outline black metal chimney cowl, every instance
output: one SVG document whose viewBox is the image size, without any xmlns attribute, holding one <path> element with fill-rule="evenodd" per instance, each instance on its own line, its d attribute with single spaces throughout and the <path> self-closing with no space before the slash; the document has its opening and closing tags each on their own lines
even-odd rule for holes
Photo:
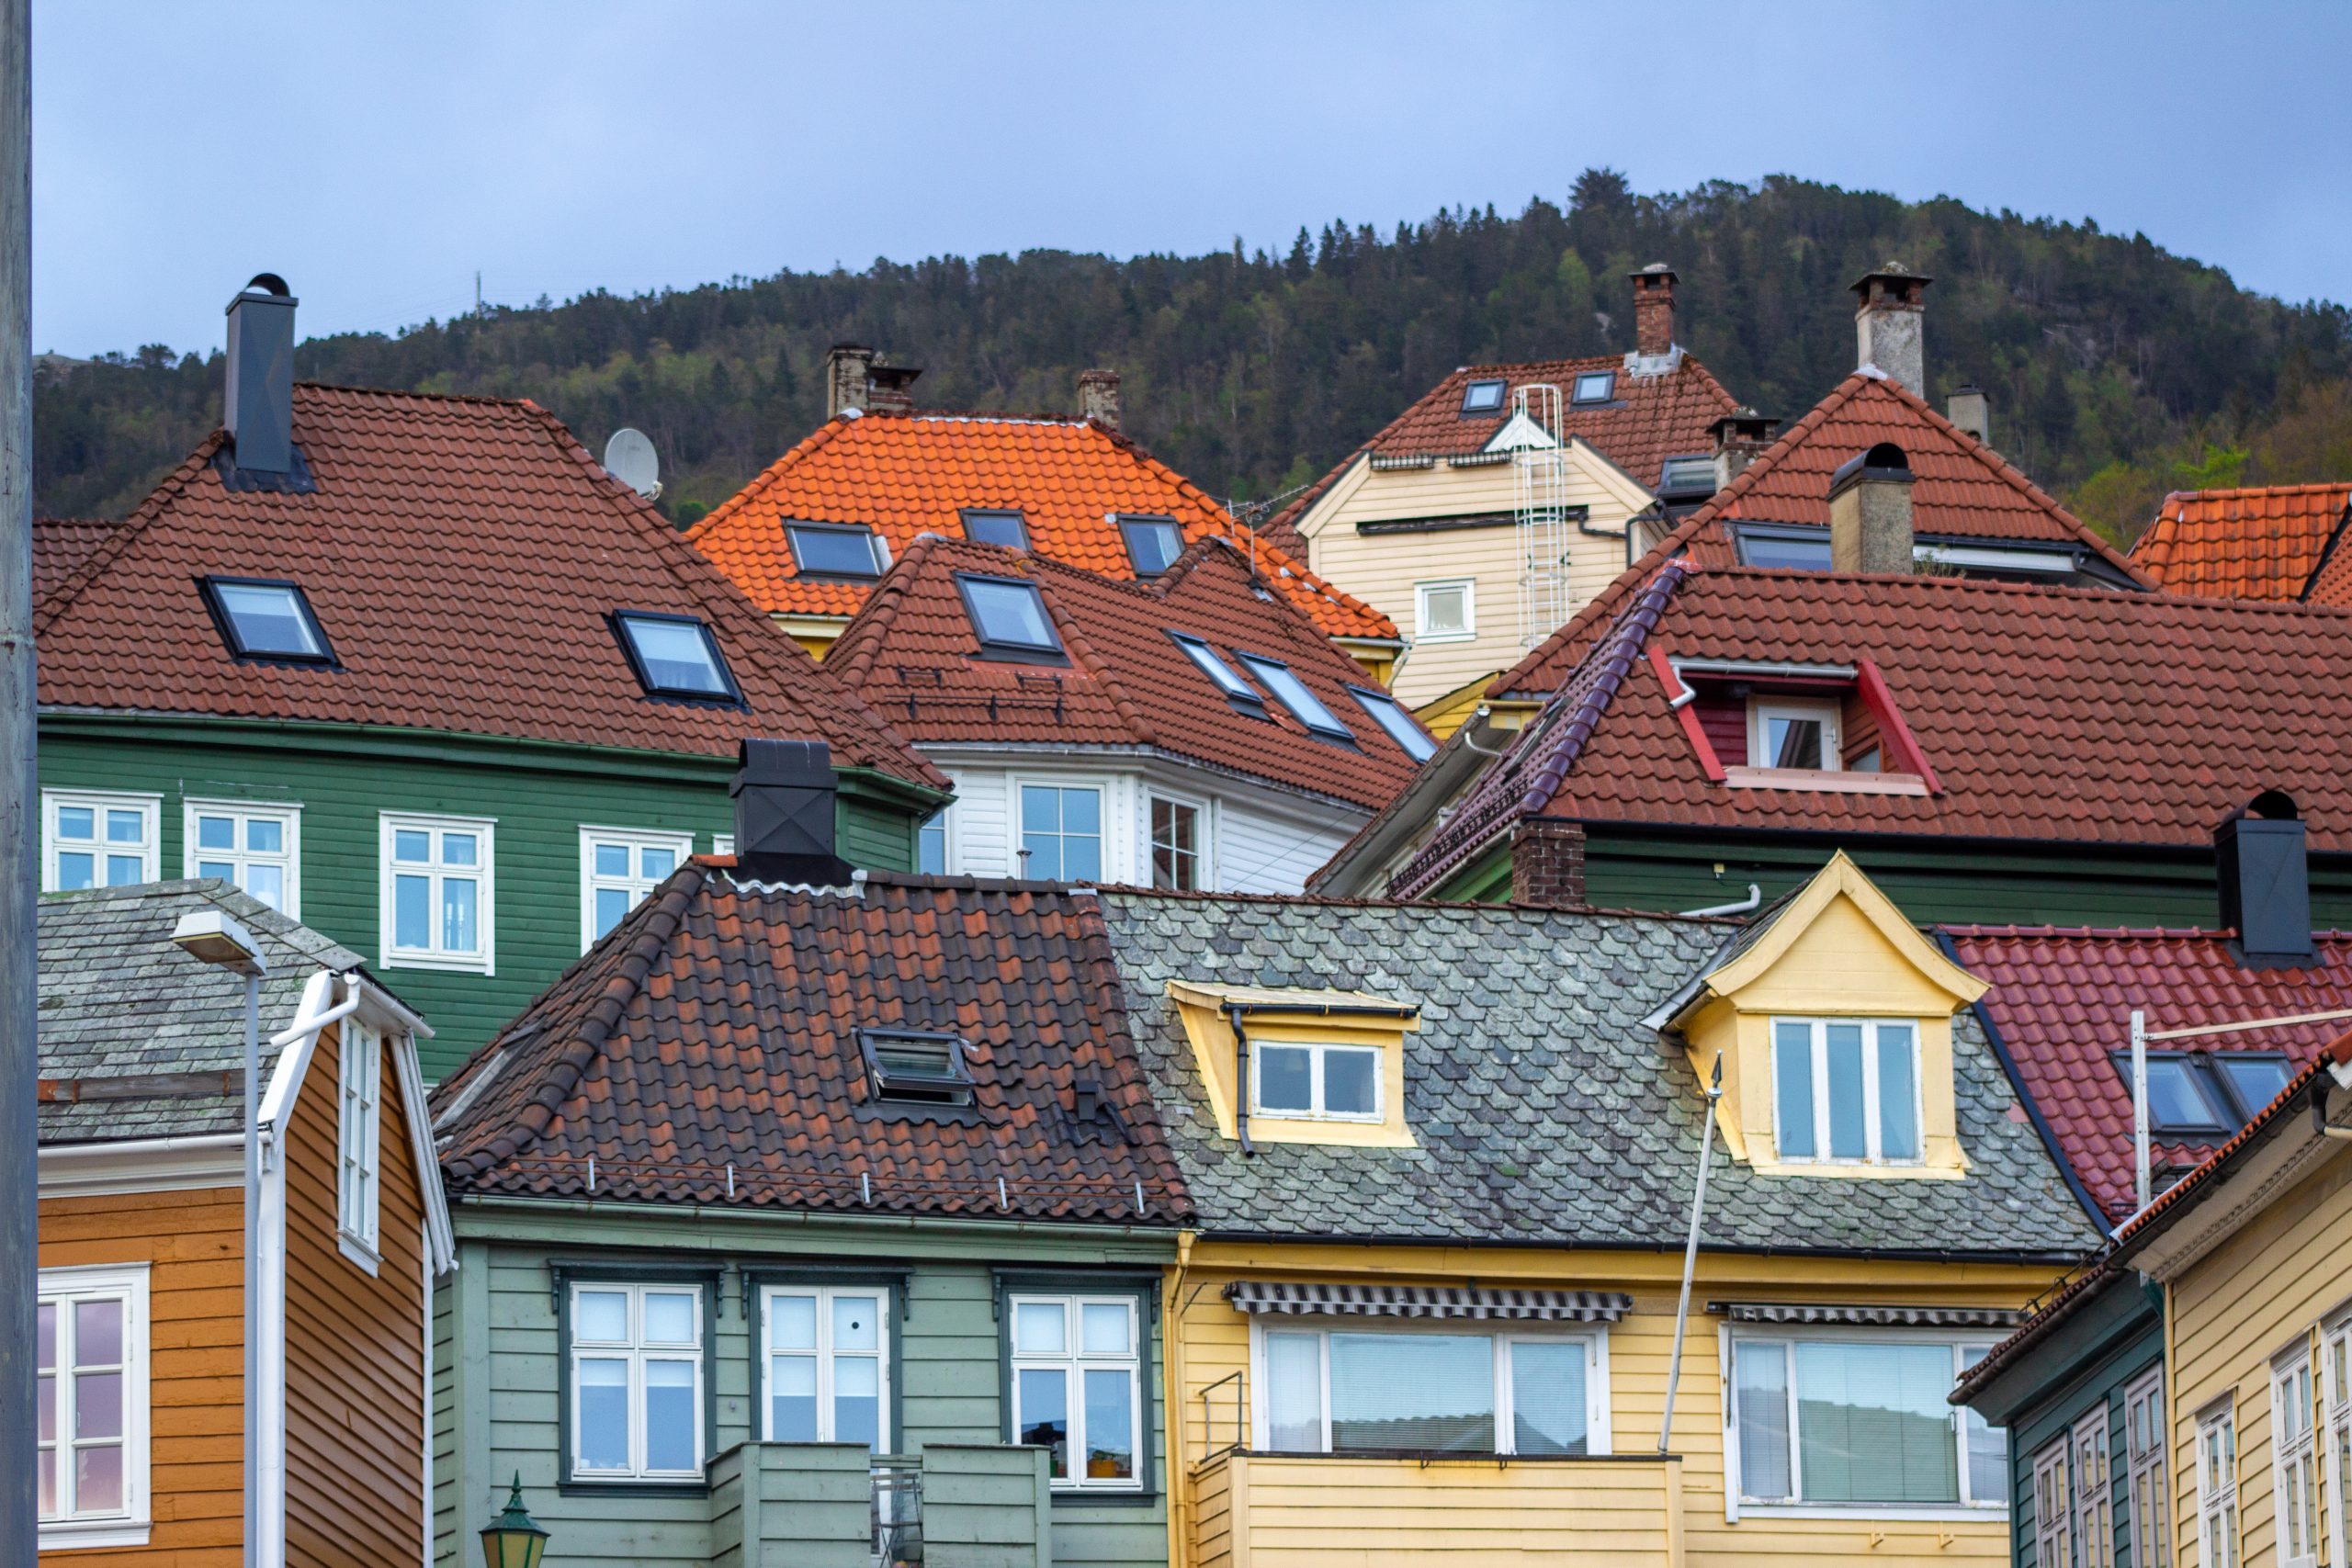
<svg viewBox="0 0 2352 1568">
<path fill-rule="evenodd" d="M 266 272 L 256 276 L 227 306 L 226 394 L 223 423 L 233 443 L 234 467 L 248 473 L 285 475 L 292 471 L 295 461 L 291 434 L 294 333 L 297 301 L 281 277 Z"/>
<path fill-rule="evenodd" d="M 2312 937 L 2306 829 L 2289 797 L 2273 791 L 2256 799 L 2249 812 L 2234 812 L 2214 830 L 2221 925 L 2235 933 L 2234 945 L 2243 966 L 2258 970 L 2308 965 L 2317 960 Z"/>
<path fill-rule="evenodd" d="M 830 748 L 824 741 L 746 738 L 741 741 L 740 768 L 729 788 L 734 800 L 736 871 L 740 880 L 837 887 L 850 883 L 853 868 L 836 853 L 837 776 L 830 761 Z"/>
</svg>

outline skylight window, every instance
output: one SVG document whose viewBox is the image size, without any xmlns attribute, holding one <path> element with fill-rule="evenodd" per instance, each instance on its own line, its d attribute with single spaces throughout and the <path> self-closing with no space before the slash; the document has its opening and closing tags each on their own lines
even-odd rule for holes
<svg viewBox="0 0 2352 1568">
<path fill-rule="evenodd" d="M 965 1057 L 965 1041 L 953 1034 L 917 1031 L 861 1029 L 856 1032 L 873 1091 L 877 1099 L 931 1105 L 970 1105 L 974 1100 L 974 1086 Z"/>
<path fill-rule="evenodd" d="M 1437 749 L 1436 744 L 1405 708 L 1388 694 L 1351 685 L 1349 691 L 1396 744 L 1417 762 L 1426 761 Z"/>
<path fill-rule="evenodd" d="M 1119 525 L 1135 570 L 1140 577 L 1157 576 L 1171 566 L 1183 548 L 1181 532 L 1172 519 L 1151 517 L 1120 517 Z"/>
<path fill-rule="evenodd" d="M 1317 736 L 1352 745 L 1354 735 L 1306 686 L 1288 665 L 1273 660 L 1236 650 L 1240 661 L 1299 721 Z"/>
<path fill-rule="evenodd" d="M 209 577 L 201 583 L 207 604 L 232 653 L 238 659 L 304 664 L 333 665 L 335 659 L 300 587 L 292 581 Z"/>
<path fill-rule="evenodd" d="M 1035 584 L 1024 581 L 957 573 L 956 580 L 971 624 L 984 653 L 992 657 L 1059 663 L 1068 661 Z"/>
<path fill-rule="evenodd" d="M 1715 489 L 1715 469 L 1713 457 L 1702 454 L 1670 457 L 1663 461 L 1658 490 L 1663 494 L 1686 494 L 1710 493 Z"/>
<path fill-rule="evenodd" d="M 2290 1065 L 2284 1056 L 2264 1053 L 2205 1052 L 2198 1053 L 2151 1053 L 2146 1060 L 2150 1130 L 2157 1135 L 2216 1141 L 2229 1137 L 2274 1099 L 2290 1080 Z M 2132 1069 L 2129 1053 L 2115 1053 L 2113 1062 L 2129 1092 Z"/>
<path fill-rule="evenodd" d="M 648 694 L 707 701 L 739 703 L 741 698 L 709 626 L 696 618 L 639 611 L 620 611 L 614 618 L 620 642 L 636 676 Z"/>
<path fill-rule="evenodd" d="M 1460 411 L 1462 417 L 1470 418 L 1489 416 L 1500 413 L 1504 408 L 1508 383 L 1502 379 L 1472 380 L 1465 388 Z"/>
<path fill-rule="evenodd" d="M 888 555 L 878 536 L 871 528 L 829 524 L 792 523 L 786 525 L 786 537 L 797 570 L 802 576 L 853 580 L 878 579 L 888 565 Z"/>
<path fill-rule="evenodd" d="M 973 542 L 1025 551 L 1030 546 L 1023 514 L 1016 509 L 965 509 L 960 513 L 967 538 Z"/>
<path fill-rule="evenodd" d="M 1573 384 L 1572 401 L 1577 404 L 1605 403 L 1613 398 L 1615 372 L 1611 371 L 1585 372 L 1577 376 Z"/>
<path fill-rule="evenodd" d="M 1198 637 L 1170 630 L 1169 635 L 1210 681 L 1238 709 L 1260 717 L 1265 716 L 1263 697 L 1252 687 L 1218 655 L 1209 643 Z"/>
</svg>

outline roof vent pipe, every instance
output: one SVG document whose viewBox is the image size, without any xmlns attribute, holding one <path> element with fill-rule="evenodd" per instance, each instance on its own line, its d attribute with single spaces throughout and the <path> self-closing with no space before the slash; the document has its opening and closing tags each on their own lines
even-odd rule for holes
<svg viewBox="0 0 2352 1568">
<path fill-rule="evenodd" d="M 2235 933 L 2233 948 L 2244 967 L 2256 970 L 2302 966 L 2316 961 L 2311 925 L 2306 828 L 2290 796 L 2273 790 L 2257 796 L 2246 809 L 2231 813 L 2214 831 L 2221 925 Z"/>
<path fill-rule="evenodd" d="M 1831 567 L 1836 573 L 1909 574 L 1914 567 L 1913 475 L 1903 449 L 1891 443 L 1880 443 L 1838 468 L 1829 487 Z"/>
<path fill-rule="evenodd" d="M 838 778 L 831 763 L 829 746 L 823 741 L 745 738 L 741 743 L 741 764 L 729 789 L 734 800 L 736 870 L 740 880 L 839 887 L 850 884 L 853 868 L 835 852 Z"/>
<path fill-rule="evenodd" d="M 257 274 L 227 305 L 226 393 L 223 423 L 232 442 L 236 468 L 246 471 L 283 475 L 292 469 L 291 413 L 295 312 L 298 302 L 283 279 L 273 273 Z"/>
</svg>

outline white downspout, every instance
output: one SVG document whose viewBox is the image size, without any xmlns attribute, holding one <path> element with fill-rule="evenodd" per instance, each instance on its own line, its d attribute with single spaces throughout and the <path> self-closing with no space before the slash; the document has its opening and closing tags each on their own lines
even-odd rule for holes
<svg viewBox="0 0 2352 1568">
<path fill-rule="evenodd" d="M 2136 1213 L 2146 1211 L 2152 1199 L 2152 1181 L 2145 1018 L 2144 1010 L 2135 1010 L 2130 1014 L 2130 1043 L 2133 1108 L 2133 1135 Z"/>
<path fill-rule="evenodd" d="M 1750 884 L 1747 898 L 1733 902 L 1679 912 L 1685 917 L 1719 916 L 1749 912 L 1760 907 L 1762 901 L 1759 885 Z"/>
</svg>

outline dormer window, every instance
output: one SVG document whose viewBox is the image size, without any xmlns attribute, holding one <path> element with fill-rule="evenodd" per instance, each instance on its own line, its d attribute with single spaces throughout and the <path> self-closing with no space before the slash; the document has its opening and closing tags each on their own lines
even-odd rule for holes
<svg viewBox="0 0 2352 1568">
<path fill-rule="evenodd" d="M 962 1106 L 973 1103 L 974 1085 L 965 1059 L 965 1041 L 954 1034 L 931 1032 L 866 1029 L 856 1032 L 870 1086 L 876 1099 L 919 1104 Z"/>
<path fill-rule="evenodd" d="M 1375 1122 L 1381 1121 L 1380 1089 L 1382 1053 L 1377 1047 L 1321 1043 L 1288 1043 L 1260 1042 L 1254 1054 L 1252 1109 L 1256 1115 L 1304 1120 Z"/>
<path fill-rule="evenodd" d="M 889 565 L 887 549 L 876 533 L 867 526 L 795 522 L 786 524 L 786 536 L 798 573 L 805 578 L 864 581 L 877 579 Z"/>
<path fill-rule="evenodd" d="M 1029 550 L 1030 543 L 1023 512 L 1012 509 L 967 509 L 963 510 L 960 514 L 966 536 L 969 541 L 1021 551 Z"/>
<path fill-rule="evenodd" d="M 1254 1143 L 1408 1148 L 1417 1144 L 1407 1117 L 1407 1037 L 1419 1026 L 1418 1003 L 1361 991 L 1316 990 L 1171 981 L 1168 987 L 1201 1077 L 1218 1135 L 1246 1148 Z"/>
<path fill-rule="evenodd" d="M 1156 577 L 1169 569 L 1182 553 L 1183 538 L 1174 520 L 1162 517 L 1122 516 L 1117 521 L 1135 571 L 1140 577 Z"/>
<path fill-rule="evenodd" d="M 1572 402 L 1577 405 L 1606 403 L 1613 398 L 1615 372 L 1611 371 L 1579 373 L 1575 378 L 1572 390 Z"/>
<path fill-rule="evenodd" d="M 614 622 L 621 646 L 634 673 L 648 694 L 695 701 L 740 704 L 741 698 L 709 626 L 694 617 L 630 610 L 616 612 Z"/>
<path fill-rule="evenodd" d="M 206 577 L 201 584 L 208 606 L 232 654 L 241 660 L 266 662 L 331 666 L 337 662 L 300 585 L 288 581 Z"/>
<path fill-rule="evenodd" d="M 1785 1162 L 1913 1163 L 1921 1157 L 1921 1116 L 1917 1026 L 1913 1021 L 1778 1019 L 1773 1021 L 1774 1127 L 1779 1157 Z"/>
<path fill-rule="evenodd" d="M 984 657 L 1030 662 L 1067 663 L 1067 658 L 1035 584 L 1023 580 L 958 573 L 956 580 Z"/>
<path fill-rule="evenodd" d="M 1886 682 L 1870 660 L 1850 664 L 1671 659 L 1655 650 L 1651 656 L 1701 767 L 1711 780 L 1736 788 L 1769 788 L 1889 795 L 1928 795 L 1939 791 L 1933 771 L 1914 738 Z"/>
<path fill-rule="evenodd" d="M 1844 762 L 1839 738 L 1839 705 L 1833 701 L 1758 696 L 1751 698 L 1748 718 L 1748 755 L 1754 767 L 1838 772 Z"/>
<path fill-rule="evenodd" d="M 1498 378 L 1472 380 L 1465 388 L 1460 412 L 1463 418 L 1484 418 L 1500 414 L 1505 405 L 1508 381 Z"/>
</svg>

